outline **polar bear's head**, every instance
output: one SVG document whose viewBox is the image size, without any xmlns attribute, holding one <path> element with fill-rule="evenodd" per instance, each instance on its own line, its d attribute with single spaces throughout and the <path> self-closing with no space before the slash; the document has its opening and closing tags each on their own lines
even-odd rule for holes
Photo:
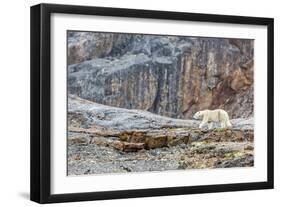
<svg viewBox="0 0 281 207">
<path fill-rule="evenodd" d="M 195 119 L 202 119 L 203 114 L 202 111 L 199 111 L 195 113 L 193 117 Z"/>
</svg>

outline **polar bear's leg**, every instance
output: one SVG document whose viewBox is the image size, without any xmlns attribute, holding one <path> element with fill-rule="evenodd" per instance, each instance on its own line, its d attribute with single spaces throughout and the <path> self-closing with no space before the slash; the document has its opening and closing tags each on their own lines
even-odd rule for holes
<svg viewBox="0 0 281 207">
<path fill-rule="evenodd" d="M 228 113 L 226 112 L 224 112 L 224 114 L 223 118 L 224 116 L 223 120 L 224 124 L 224 128 L 231 127 L 232 127 L 231 122 L 230 124 Z"/>
<path fill-rule="evenodd" d="M 213 125 L 212 121 L 211 123 L 210 121 L 208 124 L 208 129 L 212 129 Z"/>
<path fill-rule="evenodd" d="M 228 120 L 226 124 L 227 127 L 231 128 L 232 126 L 232 125 L 229 120 Z"/>
<path fill-rule="evenodd" d="M 206 115 L 204 115 L 203 119 L 199 126 L 199 128 L 202 128 L 208 121 L 208 116 Z"/>
<path fill-rule="evenodd" d="M 228 128 L 232 127 L 232 124 L 231 124 L 227 113 L 225 119 L 225 123 L 226 127 L 230 127 Z"/>
<path fill-rule="evenodd" d="M 221 113 L 220 120 L 220 122 L 221 128 L 225 128 L 225 120 L 224 113 Z"/>
<path fill-rule="evenodd" d="M 200 129 L 207 123 L 203 121 L 202 121 L 199 126 Z"/>
</svg>

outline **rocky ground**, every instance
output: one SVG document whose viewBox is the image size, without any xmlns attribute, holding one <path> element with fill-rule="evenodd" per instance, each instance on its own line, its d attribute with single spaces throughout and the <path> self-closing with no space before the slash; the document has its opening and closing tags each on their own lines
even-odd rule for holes
<svg viewBox="0 0 281 207">
<path fill-rule="evenodd" d="M 230 129 L 222 129 L 216 126 L 212 129 L 198 129 L 199 122 L 194 120 L 185 120 L 168 118 L 140 110 L 131 110 L 108 106 L 89 101 L 70 95 L 68 103 L 68 175 L 100 174 L 105 173 L 139 172 L 148 171 L 176 170 L 193 169 L 218 168 L 241 167 L 249 167 L 254 165 L 254 145 L 253 118 L 243 119 L 235 119 L 231 120 L 233 127 Z"/>
</svg>

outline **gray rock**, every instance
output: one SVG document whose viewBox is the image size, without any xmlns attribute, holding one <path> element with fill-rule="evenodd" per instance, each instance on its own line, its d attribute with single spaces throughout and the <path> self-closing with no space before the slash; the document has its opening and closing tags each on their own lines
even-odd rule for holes
<svg viewBox="0 0 281 207">
<path fill-rule="evenodd" d="M 198 128 L 200 121 L 194 120 L 175 119 L 163 116 L 160 116 L 146 111 L 138 110 L 132 110 L 115 107 L 108 106 L 92 102 L 92 101 L 85 100 L 73 95 L 69 95 L 68 100 L 68 122 L 69 126 L 76 127 L 89 128 L 93 126 L 103 127 L 109 129 L 125 130 L 138 129 L 150 129 L 173 128 Z M 254 119 L 252 118 L 238 119 L 234 119 L 230 120 L 233 126 L 233 129 L 250 130 L 254 130 Z M 191 137 L 192 141 L 199 140 L 200 136 L 196 133 L 192 132 Z M 214 128 L 219 128 L 219 124 L 214 124 Z M 207 131 L 201 130 L 200 133 L 208 132 Z"/>
<path fill-rule="evenodd" d="M 229 112 L 230 118 L 245 118 L 253 116 L 253 48 L 254 44 L 253 40 L 241 39 L 205 38 L 147 35 L 120 34 L 87 32 L 70 32 L 68 40 L 68 88 L 70 93 L 95 102 L 116 107 L 145 110 L 161 115 L 177 118 L 190 119 L 197 110 L 222 108 Z"/>
<path fill-rule="evenodd" d="M 226 168 L 237 167 L 241 167 L 254 166 L 254 160 L 253 155 L 248 155 L 245 157 L 236 157 L 232 159 L 228 160 L 218 161 L 214 163 L 214 166 L 217 168 Z"/>
<path fill-rule="evenodd" d="M 180 127 L 197 128 L 199 124 L 199 122 L 195 120 L 190 120 L 174 119 L 162 116 L 157 115 L 146 111 L 136 110 L 132 110 L 114 107 L 104 105 L 85 100 L 72 95 L 70 95 L 68 99 L 68 120 L 69 126 L 73 126 L 79 127 L 79 121 L 81 122 L 80 127 L 89 128 L 93 126 L 97 126 L 102 127 L 120 130 L 141 129 L 152 129 Z"/>
</svg>

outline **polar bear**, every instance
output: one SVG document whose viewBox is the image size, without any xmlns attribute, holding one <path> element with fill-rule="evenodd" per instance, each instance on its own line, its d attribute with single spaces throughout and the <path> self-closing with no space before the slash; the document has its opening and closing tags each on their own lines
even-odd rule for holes
<svg viewBox="0 0 281 207">
<path fill-rule="evenodd" d="M 194 119 L 198 119 L 202 120 L 202 121 L 199 126 L 199 128 L 201 128 L 206 124 L 208 123 L 208 128 L 211 129 L 213 124 L 213 122 L 219 122 L 221 126 L 221 128 L 225 128 L 230 127 L 232 126 L 229 120 L 229 117 L 227 112 L 221 109 L 217 109 L 215 110 L 205 110 L 196 112 L 193 117 Z"/>
</svg>

